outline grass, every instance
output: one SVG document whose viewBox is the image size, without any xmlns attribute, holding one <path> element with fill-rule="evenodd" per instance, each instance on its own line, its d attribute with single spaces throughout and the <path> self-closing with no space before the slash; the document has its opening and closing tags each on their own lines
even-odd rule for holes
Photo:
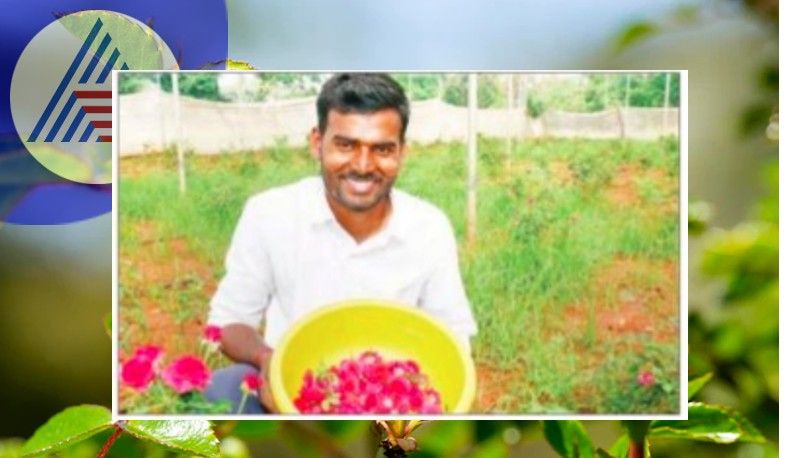
<svg viewBox="0 0 800 458">
<path fill-rule="evenodd" d="M 478 409 L 515 412 L 573 411 L 588 412 L 678 412 L 678 346 L 677 263 L 679 251 L 678 212 L 678 143 L 673 138 L 654 141 L 544 140 L 517 142 L 507 156 L 504 140 L 482 139 L 479 143 L 478 240 L 472 247 L 465 246 L 465 146 L 460 143 L 412 146 L 397 186 L 437 205 L 449 216 L 459 240 L 463 279 L 481 330 L 474 343 L 480 381 Z M 279 148 L 211 157 L 189 156 L 187 195 L 179 195 L 174 160 L 170 153 L 121 160 L 120 217 L 120 247 L 122 268 L 122 348 L 130 348 L 157 321 L 169 317 L 184 335 L 162 338 L 180 340 L 206 317 L 209 296 L 222 273 L 224 254 L 245 199 L 256 192 L 317 173 L 318 166 L 304 149 Z M 647 369 L 658 375 L 656 385 L 642 388 L 635 383 L 638 373 Z M 154 306 L 164 313 L 137 310 Z M 487 395 L 491 384 L 501 395 Z"/>
</svg>

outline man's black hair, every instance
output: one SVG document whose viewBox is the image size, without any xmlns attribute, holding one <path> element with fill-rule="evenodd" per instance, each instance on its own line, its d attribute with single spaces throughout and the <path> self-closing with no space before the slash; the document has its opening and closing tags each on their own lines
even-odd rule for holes
<svg viewBox="0 0 800 458">
<path fill-rule="evenodd" d="M 316 102 L 318 121 L 318 128 L 323 134 L 327 126 L 328 115 L 331 109 L 345 113 L 370 113 L 384 109 L 395 109 L 400 116 L 402 124 L 400 138 L 404 142 L 405 134 L 409 119 L 409 102 L 401 86 L 386 73 L 342 73 L 333 76 L 325 82 Z"/>
</svg>

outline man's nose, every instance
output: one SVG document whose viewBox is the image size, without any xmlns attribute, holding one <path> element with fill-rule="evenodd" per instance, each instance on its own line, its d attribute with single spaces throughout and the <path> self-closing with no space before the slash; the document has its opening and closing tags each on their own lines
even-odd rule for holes
<svg viewBox="0 0 800 458">
<path fill-rule="evenodd" d="M 372 156 L 369 145 L 363 145 L 356 149 L 355 155 L 353 163 L 354 168 L 359 172 L 363 173 L 372 171 L 374 165 Z"/>
</svg>

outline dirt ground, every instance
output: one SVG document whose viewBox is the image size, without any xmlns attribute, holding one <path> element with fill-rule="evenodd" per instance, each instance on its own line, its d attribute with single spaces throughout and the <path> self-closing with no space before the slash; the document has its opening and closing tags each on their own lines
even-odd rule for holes
<svg viewBox="0 0 800 458">
<path fill-rule="evenodd" d="M 191 251 L 186 241 L 180 239 L 166 240 L 159 239 L 157 227 L 151 223 L 139 223 L 135 229 L 140 243 L 135 253 L 120 252 L 120 262 L 127 266 L 120 269 L 121 283 L 130 290 L 130 297 L 140 305 L 141 316 L 133 315 L 135 303 L 123 301 L 120 308 L 121 334 L 129 345 L 128 350 L 144 344 L 155 344 L 164 348 L 168 358 L 183 353 L 200 352 L 199 340 L 203 334 L 209 299 L 217 287 L 211 268 Z M 185 319 L 176 319 L 176 315 L 188 317 Z"/>
</svg>

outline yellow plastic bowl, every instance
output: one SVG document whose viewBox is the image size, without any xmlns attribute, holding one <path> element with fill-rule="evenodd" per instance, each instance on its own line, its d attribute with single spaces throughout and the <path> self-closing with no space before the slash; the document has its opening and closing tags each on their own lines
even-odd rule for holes
<svg viewBox="0 0 800 458">
<path fill-rule="evenodd" d="M 469 411 L 473 402 L 476 388 L 474 364 L 467 350 L 447 328 L 436 319 L 415 308 L 397 303 L 375 300 L 354 300 L 331 305 L 316 311 L 303 319 L 289 330 L 275 350 L 270 367 L 270 385 L 278 410 L 283 413 L 298 413 L 292 401 L 300 391 L 305 371 L 338 364 L 344 358 L 355 357 L 368 350 L 375 350 L 387 359 L 412 359 L 418 362 L 421 372 L 427 375 L 431 386 L 441 394 L 445 413 L 464 413 Z"/>
</svg>

